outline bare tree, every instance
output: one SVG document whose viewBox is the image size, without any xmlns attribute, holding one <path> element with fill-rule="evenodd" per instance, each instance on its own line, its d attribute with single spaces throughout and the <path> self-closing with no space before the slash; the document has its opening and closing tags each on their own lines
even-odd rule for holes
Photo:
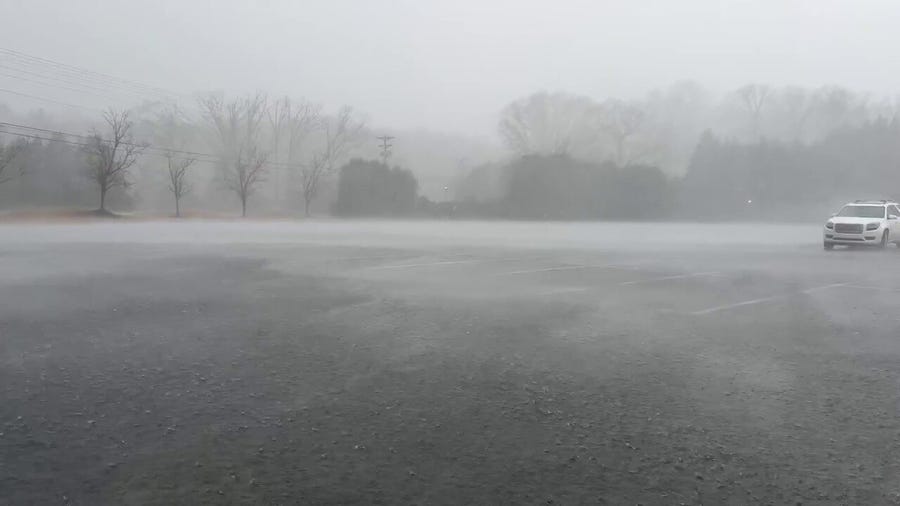
<svg viewBox="0 0 900 506">
<path fill-rule="evenodd" d="M 291 99 L 285 96 L 270 103 L 267 109 L 266 114 L 271 131 L 272 139 L 272 157 L 274 161 L 280 161 L 280 141 L 283 136 L 284 129 L 291 117 Z"/>
<path fill-rule="evenodd" d="M 283 161 L 281 150 L 281 141 L 284 136 L 285 130 L 289 123 L 291 116 L 292 103 L 290 97 L 284 96 L 282 98 L 272 101 L 267 109 L 266 114 L 271 136 L 271 150 L 270 157 L 271 161 L 278 163 Z M 282 182 L 282 176 L 285 171 L 284 166 L 278 166 L 273 169 L 274 179 L 274 195 L 276 200 L 280 200 L 282 192 L 286 185 Z"/>
<path fill-rule="evenodd" d="M 248 199 L 255 192 L 257 185 L 265 180 L 267 155 L 260 147 L 260 138 L 261 125 L 266 115 L 266 99 L 264 95 L 259 94 L 226 102 L 222 97 L 211 95 L 200 99 L 199 106 L 203 117 L 209 125 L 214 135 L 216 147 L 221 157 L 220 162 L 226 187 L 235 192 L 242 203 L 242 216 L 246 216 Z"/>
<path fill-rule="evenodd" d="M 627 103 L 620 100 L 611 99 L 601 105 L 602 117 L 601 121 L 603 131 L 612 139 L 615 155 L 615 163 L 621 167 L 634 161 L 631 154 L 627 152 L 627 143 L 641 131 L 647 116 L 643 109 L 634 103 Z"/>
<path fill-rule="evenodd" d="M 354 113 L 351 107 L 345 106 L 338 111 L 337 115 L 322 122 L 322 129 L 323 139 L 321 147 L 311 155 L 309 162 L 301 167 L 301 173 L 305 215 L 310 216 L 310 205 L 318 194 L 319 186 L 322 179 L 332 174 L 337 164 L 350 148 L 358 141 L 360 133 L 364 126 L 364 122 L 354 119 Z"/>
<path fill-rule="evenodd" d="M 749 84 L 740 88 L 735 92 L 741 103 L 751 116 L 751 125 L 752 133 L 754 138 L 759 138 L 761 132 L 760 127 L 761 117 L 762 111 L 766 104 L 771 90 L 768 86 L 757 84 Z"/>
<path fill-rule="evenodd" d="M 280 198 L 286 197 L 290 182 L 281 180 L 282 173 L 296 166 L 301 146 L 306 137 L 320 125 L 320 107 L 302 99 L 295 101 L 286 96 L 270 104 L 267 112 L 267 116 L 272 136 L 272 161 L 283 163 L 284 169 L 276 169 L 275 174 L 275 188 L 276 196 Z M 286 151 L 282 143 L 285 139 L 287 143 Z M 289 179 L 294 173 L 287 173 Z M 286 192 L 279 196 L 278 191 Z"/>
<path fill-rule="evenodd" d="M 10 143 L 5 146 L 0 143 L 0 184 L 8 182 L 14 179 L 15 177 L 24 175 L 26 168 L 26 164 L 19 164 L 17 173 L 11 173 L 18 156 L 23 149 L 24 143 Z"/>
<path fill-rule="evenodd" d="M 549 94 L 542 92 L 514 101 L 503 109 L 498 127 L 500 135 L 508 147 L 518 155 L 541 154 L 568 154 L 584 157 L 587 151 L 595 146 L 598 140 L 596 104 L 588 98 L 562 93 Z"/>
<path fill-rule="evenodd" d="M 192 186 L 187 179 L 187 174 L 192 166 L 196 163 L 197 159 L 193 157 L 187 157 L 177 154 L 176 151 L 184 151 L 191 136 L 191 127 L 184 113 L 175 103 L 158 112 L 155 124 L 157 128 L 154 135 L 156 143 L 164 147 L 168 150 L 165 155 L 166 161 L 166 174 L 168 178 L 167 188 L 173 195 L 175 203 L 175 217 L 181 217 L 180 206 L 182 197 L 192 191 Z"/>
<path fill-rule="evenodd" d="M 873 118 L 878 119 L 882 119 L 890 123 L 896 121 L 900 115 L 900 96 L 896 95 L 893 96 L 885 97 L 878 101 L 873 102 L 871 106 Z"/>
<path fill-rule="evenodd" d="M 802 141 L 804 137 L 804 130 L 807 122 L 813 110 L 813 98 L 809 92 L 803 88 L 791 86 L 782 90 L 779 97 L 781 105 L 787 117 L 788 125 L 790 129 L 789 135 L 795 141 Z"/>
<path fill-rule="evenodd" d="M 176 104 L 170 104 L 157 112 L 154 124 L 153 138 L 156 145 L 169 149 L 176 150 L 184 150 L 187 146 L 192 136 L 192 126 L 185 112 Z"/>
<path fill-rule="evenodd" d="M 869 119 L 868 103 L 870 98 L 866 95 L 855 93 L 845 88 L 836 86 L 825 86 L 816 90 L 813 96 L 815 121 L 823 130 L 822 134 L 844 126 L 858 125 Z"/>
<path fill-rule="evenodd" d="M 292 163 L 300 158 L 299 153 L 303 142 L 310 133 L 322 126 L 321 106 L 302 100 L 297 103 L 292 105 L 288 129 L 288 143 L 287 160 Z"/>
<path fill-rule="evenodd" d="M 175 203 L 176 218 L 181 217 L 180 210 L 180 202 L 183 197 L 192 190 L 192 186 L 186 177 L 189 168 L 196 162 L 195 158 L 177 158 L 173 152 L 166 153 L 169 182 L 168 190 L 173 194 Z"/>
<path fill-rule="evenodd" d="M 97 184 L 100 192 L 100 204 L 99 211 L 106 212 L 106 196 L 109 190 L 116 187 L 128 188 L 131 184 L 129 170 L 136 162 L 145 145 L 135 143 L 132 134 L 133 124 L 128 111 L 118 111 L 110 109 L 103 115 L 108 128 L 108 138 L 104 138 L 98 131 L 94 130 L 87 143 L 84 150 L 88 158 L 88 177 Z"/>
<path fill-rule="evenodd" d="M 242 216 L 246 217 L 248 199 L 255 191 L 259 183 L 265 182 L 266 172 L 266 154 L 258 152 L 256 147 L 250 147 L 247 152 L 238 153 L 236 158 L 233 163 L 233 170 L 226 174 L 226 183 L 229 189 L 235 192 L 241 201 L 242 207 Z"/>
<path fill-rule="evenodd" d="M 527 118 L 526 105 L 519 101 L 509 104 L 503 111 L 498 128 L 500 134 L 507 146 L 514 152 L 520 155 L 525 155 L 533 153 L 535 149 L 534 132 L 533 134 L 534 126 Z"/>
</svg>

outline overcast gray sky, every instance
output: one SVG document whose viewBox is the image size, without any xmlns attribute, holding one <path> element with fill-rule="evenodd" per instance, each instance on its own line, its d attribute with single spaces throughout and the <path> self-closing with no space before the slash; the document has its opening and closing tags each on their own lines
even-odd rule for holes
<svg viewBox="0 0 900 506">
<path fill-rule="evenodd" d="M 454 0 L 450 1 L 298 0 L 1 0 L 0 47 L 11 49 L 184 92 L 214 89 L 236 92 L 259 90 L 310 98 L 332 107 L 348 103 L 367 113 L 370 123 L 400 128 L 414 127 L 492 135 L 499 109 L 514 98 L 539 90 L 564 90 L 600 98 L 612 95 L 631 99 L 681 79 L 693 79 L 714 90 L 726 90 L 750 81 L 814 86 L 831 83 L 888 95 L 899 89 L 900 4 L 892 1 L 762 0 L 746 1 Z M 85 96 L 0 75 L 0 86 L 56 99 L 96 104 L 102 97 Z"/>
</svg>

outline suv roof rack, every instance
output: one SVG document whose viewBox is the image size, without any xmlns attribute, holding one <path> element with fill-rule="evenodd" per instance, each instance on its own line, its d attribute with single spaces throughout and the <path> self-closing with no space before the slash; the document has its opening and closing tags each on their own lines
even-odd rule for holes
<svg viewBox="0 0 900 506">
<path fill-rule="evenodd" d="M 895 201 L 882 199 L 878 200 L 859 200 L 859 199 L 854 201 L 854 203 L 877 203 L 886 204 L 890 202 L 894 202 Z"/>
</svg>

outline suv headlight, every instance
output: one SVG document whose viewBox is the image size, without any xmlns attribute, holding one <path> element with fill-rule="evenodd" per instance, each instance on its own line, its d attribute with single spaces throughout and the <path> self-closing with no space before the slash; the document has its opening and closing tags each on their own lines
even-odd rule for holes
<svg viewBox="0 0 900 506">
<path fill-rule="evenodd" d="M 829 229 L 833 229 L 834 227 L 834 223 L 829 221 L 825 224 L 825 228 Z"/>
<path fill-rule="evenodd" d="M 880 227 L 880 223 L 870 223 L 866 225 L 866 230 L 869 231 L 876 230 Z"/>
</svg>

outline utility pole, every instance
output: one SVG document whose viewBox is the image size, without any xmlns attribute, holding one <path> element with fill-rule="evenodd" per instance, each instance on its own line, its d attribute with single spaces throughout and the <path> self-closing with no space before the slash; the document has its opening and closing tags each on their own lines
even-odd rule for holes
<svg viewBox="0 0 900 506">
<path fill-rule="evenodd" d="M 391 149 L 394 145 L 389 142 L 396 138 L 393 136 L 383 135 L 385 136 L 376 137 L 377 140 L 381 141 L 381 153 L 382 163 L 386 165 L 389 157 L 391 156 Z"/>
</svg>

